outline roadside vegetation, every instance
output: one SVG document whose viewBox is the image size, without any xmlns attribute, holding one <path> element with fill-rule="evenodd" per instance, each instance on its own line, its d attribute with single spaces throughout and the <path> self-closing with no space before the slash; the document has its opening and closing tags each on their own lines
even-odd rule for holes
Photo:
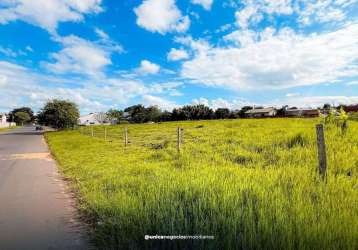
<svg viewBox="0 0 358 250">
<path fill-rule="evenodd" d="M 104 126 L 96 126 L 92 138 L 90 127 L 46 134 L 47 141 L 65 176 L 71 180 L 74 188 L 78 191 L 80 208 L 94 226 L 94 240 L 101 249 L 152 249 L 156 247 L 180 249 L 188 248 L 197 249 L 358 249 L 358 122 L 350 121 L 344 134 L 337 126 L 325 126 L 328 162 L 328 177 L 325 183 L 317 175 L 317 156 L 315 126 L 319 119 L 276 119 L 254 120 L 197 121 L 174 122 L 154 124 L 106 126 L 107 142 L 103 138 Z M 180 235 L 213 235 L 216 240 L 172 241 L 144 241 L 144 235 Z M 183 129 L 184 139 L 180 155 L 176 150 L 176 129 L 179 125 Z M 124 147 L 123 135 L 124 126 L 128 127 L 129 146 Z"/>
<path fill-rule="evenodd" d="M 9 127 L 6 127 L 0 128 L 0 132 L 4 132 L 17 128 L 19 128 L 19 126 L 13 126 Z"/>
</svg>

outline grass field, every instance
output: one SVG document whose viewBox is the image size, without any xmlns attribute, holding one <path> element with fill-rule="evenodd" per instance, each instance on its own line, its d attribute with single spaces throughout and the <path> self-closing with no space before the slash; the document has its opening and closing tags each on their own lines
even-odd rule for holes
<svg viewBox="0 0 358 250">
<path fill-rule="evenodd" d="M 73 181 L 74 188 L 79 192 L 79 206 L 94 225 L 94 239 L 101 249 L 214 249 L 358 249 L 358 122 L 350 122 L 347 134 L 343 136 L 337 128 L 325 129 L 328 160 L 328 176 L 326 184 L 317 177 L 317 157 L 315 125 L 319 120 L 301 119 L 267 119 L 263 120 L 240 120 L 176 122 L 157 124 L 128 125 L 130 144 L 125 148 L 123 144 L 124 125 L 107 127 L 107 141 L 104 141 L 104 127 L 96 127 L 92 138 L 90 128 L 78 130 L 47 133 L 46 137 L 54 156 L 58 160 L 64 175 Z M 213 235 L 215 240 L 171 241 L 144 241 L 144 235 L 180 235 Z M 184 128 L 184 140 L 181 154 L 176 151 L 176 126 Z"/>
</svg>

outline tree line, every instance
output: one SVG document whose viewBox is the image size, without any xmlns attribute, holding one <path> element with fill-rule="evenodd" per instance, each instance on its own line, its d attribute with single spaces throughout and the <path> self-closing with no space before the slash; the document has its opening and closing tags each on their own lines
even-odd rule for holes
<svg viewBox="0 0 358 250">
<path fill-rule="evenodd" d="M 112 109 L 107 112 L 107 117 L 111 120 L 116 120 L 120 122 L 125 120 L 131 122 L 135 123 L 158 122 L 174 121 L 193 120 L 199 120 L 222 119 L 233 119 L 241 117 L 244 117 L 244 113 L 248 110 L 254 107 L 244 107 L 240 110 L 233 111 L 227 108 L 219 108 L 215 110 L 209 107 L 202 104 L 194 105 L 186 105 L 179 108 L 175 108 L 171 111 L 164 111 L 156 106 L 152 106 L 146 107 L 141 104 L 126 107 L 123 111 L 119 110 Z"/>
<path fill-rule="evenodd" d="M 123 110 L 113 109 L 108 110 L 104 115 L 104 121 L 112 123 L 136 123 L 159 122 L 173 121 L 196 120 L 227 119 L 245 118 L 247 111 L 255 108 L 251 106 L 245 106 L 238 110 L 231 110 L 227 108 L 219 108 L 215 110 L 203 104 L 191 105 L 186 105 L 182 107 L 175 108 L 171 111 L 164 111 L 156 106 L 152 106 L 146 107 L 141 104 L 128 107 Z M 22 125 L 26 123 L 36 123 L 43 125 L 61 129 L 68 128 L 72 128 L 78 125 L 78 121 L 80 114 L 77 104 L 76 103 L 64 100 L 53 99 L 47 102 L 41 110 L 35 115 L 31 108 L 27 107 L 16 108 L 8 114 L 8 122 L 15 122 L 19 125 Z M 279 117 L 285 111 L 289 106 L 284 106 L 276 111 Z M 326 104 L 321 109 L 331 109 L 332 105 Z M 258 109 L 263 107 L 254 107 Z M 290 108 L 295 110 L 295 107 Z"/>
</svg>

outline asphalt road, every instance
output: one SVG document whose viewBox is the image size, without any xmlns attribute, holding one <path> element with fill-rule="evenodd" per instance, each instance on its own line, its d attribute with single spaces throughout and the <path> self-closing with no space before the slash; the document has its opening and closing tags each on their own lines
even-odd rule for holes
<svg viewBox="0 0 358 250">
<path fill-rule="evenodd" d="M 6 132 L 0 133 L 0 250 L 25 249 L 91 249 L 87 239 L 86 226 L 80 223 L 77 214 L 73 197 L 58 172 L 56 164 L 50 155 L 46 144 L 41 133 L 35 131 L 34 127 L 25 127 Z"/>
</svg>

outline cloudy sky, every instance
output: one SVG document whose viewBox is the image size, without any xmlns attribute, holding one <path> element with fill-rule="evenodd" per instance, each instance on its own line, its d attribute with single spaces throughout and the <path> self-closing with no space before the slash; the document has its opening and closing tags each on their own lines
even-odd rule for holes
<svg viewBox="0 0 358 250">
<path fill-rule="evenodd" d="M 237 108 L 249 104 L 277 106 L 284 104 L 299 106 L 316 106 L 325 103 L 358 103 L 358 0 L 152 0 L 0 0 L 0 111 L 6 111 L 22 105 L 30 106 L 37 110 L 50 98 L 68 99 L 77 103 L 83 113 L 126 107 L 133 104 L 158 105 L 165 110 L 180 105 L 198 103 L 206 104 L 214 108 L 221 107 Z"/>
</svg>

